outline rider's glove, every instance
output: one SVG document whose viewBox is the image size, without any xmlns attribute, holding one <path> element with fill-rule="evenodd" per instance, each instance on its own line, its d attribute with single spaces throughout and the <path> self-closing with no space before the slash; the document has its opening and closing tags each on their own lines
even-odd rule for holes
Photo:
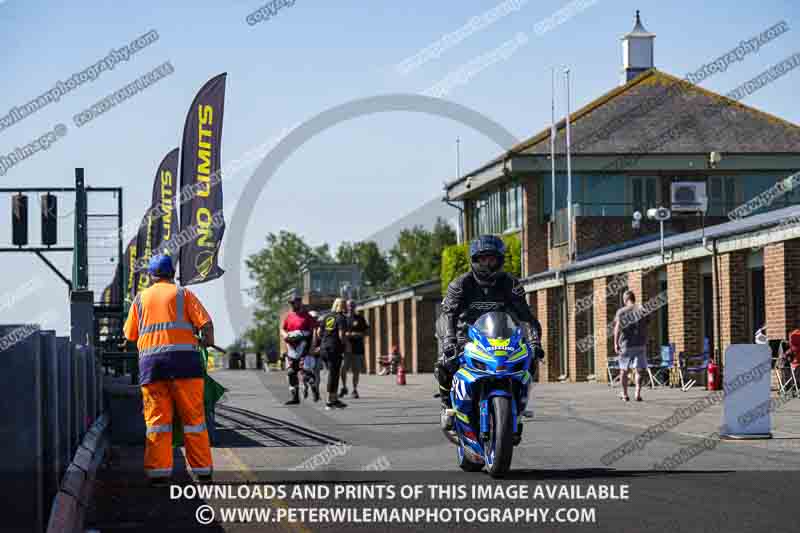
<svg viewBox="0 0 800 533">
<path fill-rule="evenodd" d="M 445 359 L 448 359 L 456 355 L 458 350 L 458 346 L 456 338 L 452 337 L 449 337 L 443 340 L 442 347 L 442 353 Z"/>
<path fill-rule="evenodd" d="M 541 361 L 544 361 L 544 349 L 543 351 L 541 345 L 537 344 L 533 344 L 533 357 Z"/>
<path fill-rule="evenodd" d="M 539 361 L 544 359 L 545 355 L 544 351 L 539 343 L 534 342 L 530 344 L 532 356 L 535 360 Z"/>
<path fill-rule="evenodd" d="M 457 340 L 454 338 L 448 338 L 444 340 L 442 350 L 442 364 L 445 369 L 451 373 L 457 371 L 459 366 L 458 347 Z"/>
</svg>

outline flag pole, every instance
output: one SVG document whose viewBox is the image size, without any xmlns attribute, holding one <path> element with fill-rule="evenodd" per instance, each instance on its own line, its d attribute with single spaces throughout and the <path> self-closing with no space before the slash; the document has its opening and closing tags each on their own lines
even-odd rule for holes
<svg viewBox="0 0 800 533">
<path fill-rule="evenodd" d="M 571 159 L 570 142 L 570 68 L 564 69 L 566 88 L 566 150 L 567 172 L 567 205 L 568 227 L 568 248 L 570 261 L 574 260 L 573 224 L 572 187 Z"/>
<path fill-rule="evenodd" d="M 550 138 L 551 159 L 551 221 L 555 221 L 556 207 L 556 183 L 555 160 L 555 138 L 556 134 L 555 95 L 555 67 L 551 67 L 551 140 Z M 555 227 L 552 223 L 550 227 Z"/>
</svg>

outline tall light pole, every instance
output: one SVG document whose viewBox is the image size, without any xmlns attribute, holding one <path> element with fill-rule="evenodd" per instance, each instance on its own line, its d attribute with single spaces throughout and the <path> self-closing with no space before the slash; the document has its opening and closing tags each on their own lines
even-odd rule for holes
<svg viewBox="0 0 800 533">
<path fill-rule="evenodd" d="M 461 178 L 461 140 L 456 136 L 456 178 L 459 179 Z"/>
<path fill-rule="evenodd" d="M 568 227 L 568 249 L 570 262 L 574 259 L 573 227 L 572 194 L 571 166 L 570 137 L 570 69 L 565 67 L 564 71 L 566 88 L 566 150 L 567 172 L 567 205 Z"/>
<path fill-rule="evenodd" d="M 465 240 L 465 234 L 466 222 L 463 218 L 464 211 L 460 208 L 459 213 L 458 225 L 459 235 L 459 244 Z M 461 179 L 460 154 L 460 138 L 456 138 L 457 166 L 457 179 Z"/>
</svg>

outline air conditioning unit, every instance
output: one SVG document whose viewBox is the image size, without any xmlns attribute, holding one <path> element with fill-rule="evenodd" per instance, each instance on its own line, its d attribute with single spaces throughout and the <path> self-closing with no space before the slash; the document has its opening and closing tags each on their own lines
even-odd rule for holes
<svg viewBox="0 0 800 533">
<path fill-rule="evenodd" d="M 671 210 L 674 212 L 706 212 L 708 205 L 708 199 L 706 191 L 706 182 L 673 182 L 671 185 Z"/>
</svg>

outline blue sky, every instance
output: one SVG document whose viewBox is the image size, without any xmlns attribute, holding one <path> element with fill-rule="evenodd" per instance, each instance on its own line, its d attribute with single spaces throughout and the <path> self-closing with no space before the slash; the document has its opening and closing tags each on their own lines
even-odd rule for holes
<svg viewBox="0 0 800 533">
<path fill-rule="evenodd" d="M 296 1 L 269 20 L 250 26 L 244 18 L 265 3 L 256 1 L 130 2 L 6 0 L 0 3 L 0 58 L 4 78 L 0 95 L 0 116 L 29 100 L 151 29 L 158 31 L 159 40 L 109 71 L 0 133 L 0 156 L 64 123 L 69 132 L 54 145 L 11 168 L 0 180 L 4 186 L 72 186 L 75 167 L 83 166 L 91 186 L 123 186 L 125 219 L 140 217 L 148 205 L 154 172 L 161 157 L 179 144 L 186 111 L 197 89 L 211 76 L 228 71 L 222 162 L 230 162 L 287 128 L 351 99 L 395 92 L 420 93 L 476 57 L 490 52 L 522 31 L 530 37 L 528 43 L 452 90 L 446 98 L 484 113 L 521 139 L 547 127 L 550 117 L 550 66 L 568 63 L 572 69 L 574 110 L 619 84 L 621 61 L 620 36 L 632 29 L 635 9 L 641 9 L 644 26 L 655 34 L 655 66 L 680 77 L 784 19 L 792 30 L 702 84 L 722 94 L 800 50 L 800 9 L 794 0 L 755 3 L 600 0 L 541 37 L 532 32 L 535 25 L 569 3 L 563 0 L 531 1 L 404 76 L 393 67 L 502 1 Z M 384 113 L 346 122 L 312 139 L 295 153 L 263 191 L 245 237 L 246 253 L 257 251 L 268 231 L 294 230 L 313 244 L 358 240 L 378 230 L 440 193 L 442 181 L 455 175 L 455 137 L 461 137 L 462 169 L 472 169 L 498 153 L 491 141 L 453 121 L 415 113 Z M 47 309 L 56 309 L 60 318 L 48 324 L 64 335 L 68 330 L 66 287 L 33 255 L 6 254 L 0 288 L 0 323 L 33 321 Z M 72 123 L 72 116 L 166 61 L 170 61 L 176 72 L 79 129 Z M 794 71 L 744 101 L 800 125 L 797 95 L 798 72 Z M 220 279 L 195 288 L 215 319 L 222 344 L 232 341 Z M 225 206 L 227 218 L 255 164 L 224 180 Z M 43 287 L 11 306 L 1 305 L 16 288 L 32 278 L 42 279 Z M 10 244 L 9 201 L 6 195 L 0 202 L 0 243 Z M 53 260 L 67 273 L 72 259 L 62 253 Z M 71 217 L 64 217 L 62 236 L 71 242 Z M 62 199 L 61 214 L 71 211 L 71 198 Z M 32 219 L 31 240 L 38 243 L 38 227 Z M 223 264 L 241 258 L 223 258 Z"/>
</svg>

